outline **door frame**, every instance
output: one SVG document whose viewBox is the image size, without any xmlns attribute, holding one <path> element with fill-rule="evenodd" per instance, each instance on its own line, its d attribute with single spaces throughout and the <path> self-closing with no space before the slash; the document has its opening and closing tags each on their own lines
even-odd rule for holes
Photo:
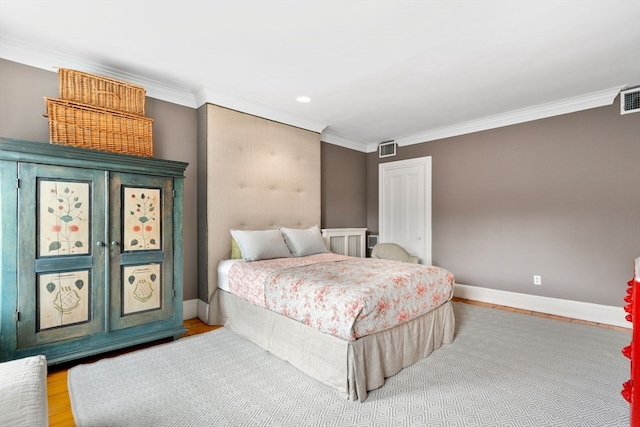
<svg viewBox="0 0 640 427">
<path fill-rule="evenodd" d="M 412 167 L 420 166 L 424 168 L 424 232 L 422 237 L 424 257 L 422 259 L 423 264 L 428 265 L 432 265 L 432 163 L 432 159 L 430 155 L 424 157 L 380 163 L 378 174 L 378 220 L 379 242 L 387 242 L 384 228 L 383 213 L 384 202 L 383 195 L 384 180 L 388 171 Z"/>
</svg>

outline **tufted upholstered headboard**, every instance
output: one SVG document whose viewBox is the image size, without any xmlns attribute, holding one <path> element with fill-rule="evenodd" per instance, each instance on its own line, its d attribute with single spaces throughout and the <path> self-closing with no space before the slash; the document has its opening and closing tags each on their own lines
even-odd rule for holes
<svg viewBox="0 0 640 427">
<path fill-rule="evenodd" d="M 266 229 L 283 226 L 295 228 L 306 228 L 321 223 L 321 161 L 320 134 L 209 104 L 207 114 L 207 186 L 208 296 L 217 288 L 217 266 L 220 260 L 229 258 L 231 242 L 230 229 Z"/>
</svg>

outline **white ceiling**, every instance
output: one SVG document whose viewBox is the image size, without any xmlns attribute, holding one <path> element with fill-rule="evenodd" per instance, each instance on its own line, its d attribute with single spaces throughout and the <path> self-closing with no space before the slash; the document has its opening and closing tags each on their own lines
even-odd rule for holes
<svg viewBox="0 0 640 427">
<path fill-rule="evenodd" d="M 640 85 L 640 0 L 546 1 L 373 1 L 318 1 L 76 0 L 20 1 L 0 0 L 0 57 L 55 72 L 54 67 L 72 68 L 123 79 L 146 87 L 148 96 L 194 107 L 210 102 L 322 132 L 324 141 L 372 152 L 379 142 L 394 139 L 403 145 L 609 104 L 623 87 Z M 313 99 L 305 104 L 295 101 L 300 94 Z"/>
</svg>

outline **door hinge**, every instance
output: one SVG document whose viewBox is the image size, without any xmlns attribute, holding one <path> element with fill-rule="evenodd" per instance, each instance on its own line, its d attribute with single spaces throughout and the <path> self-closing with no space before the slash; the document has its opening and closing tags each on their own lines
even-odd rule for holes
<svg viewBox="0 0 640 427">
<path fill-rule="evenodd" d="M 20 320 L 20 313 L 17 309 L 15 313 L 16 321 L 17 322 L 21 321 Z"/>
<path fill-rule="evenodd" d="M 20 187 L 20 179 L 18 178 L 16 178 L 16 189 L 19 189 Z"/>
<path fill-rule="evenodd" d="M 175 198 L 175 190 L 172 190 L 172 197 Z"/>
</svg>

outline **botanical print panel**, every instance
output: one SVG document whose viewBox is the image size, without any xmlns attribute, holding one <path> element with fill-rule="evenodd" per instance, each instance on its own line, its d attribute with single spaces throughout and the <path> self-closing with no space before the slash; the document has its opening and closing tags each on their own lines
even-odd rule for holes
<svg viewBox="0 0 640 427">
<path fill-rule="evenodd" d="M 123 315 L 161 308 L 161 291 L 160 264 L 150 264 L 142 266 L 133 266 L 123 267 L 123 288 L 122 292 L 123 306 Z"/>
<path fill-rule="evenodd" d="M 39 243 L 38 256 L 59 256 L 88 254 L 90 246 L 89 242 L 90 234 L 90 201 L 89 197 L 90 185 L 86 182 L 78 182 L 42 180 L 39 183 Z"/>
<path fill-rule="evenodd" d="M 45 274 L 40 274 L 38 282 L 38 288 L 39 331 L 51 328 L 70 325 L 88 321 L 90 310 L 90 296 L 89 270 Z"/>
<path fill-rule="evenodd" d="M 123 213 L 124 217 L 124 251 L 149 250 L 156 250 L 160 249 L 160 219 L 161 215 L 160 204 L 160 189 L 125 187 L 124 192 L 124 209 Z"/>
</svg>

